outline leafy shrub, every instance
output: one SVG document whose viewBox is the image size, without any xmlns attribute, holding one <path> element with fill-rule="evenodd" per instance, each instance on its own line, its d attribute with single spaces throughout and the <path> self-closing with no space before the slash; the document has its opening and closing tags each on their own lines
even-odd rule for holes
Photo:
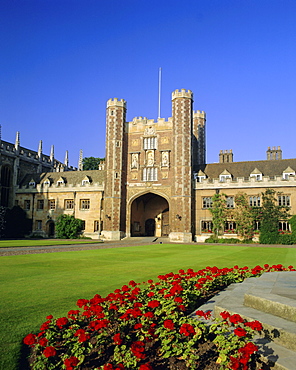
<svg viewBox="0 0 296 370">
<path fill-rule="evenodd" d="M 230 244 L 234 244 L 242 242 L 239 239 L 235 238 L 219 238 L 218 243 Z"/>
<path fill-rule="evenodd" d="M 77 301 L 78 310 L 70 310 L 67 316 L 55 319 L 50 314 L 41 326 L 38 334 L 29 333 L 24 339 L 24 343 L 31 347 L 30 363 L 33 370 L 48 369 L 64 369 L 68 370 L 89 369 L 105 370 L 126 369 L 153 370 L 154 368 L 169 369 L 171 363 L 177 363 L 175 368 L 198 369 L 204 358 L 214 356 L 213 369 L 243 369 L 241 365 L 255 361 L 252 356 L 258 349 L 252 342 L 253 336 L 263 328 L 258 321 L 247 322 L 238 315 L 231 315 L 226 312 L 221 313 L 222 321 L 216 320 L 211 325 L 207 325 L 198 317 L 210 318 L 209 313 L 197 310 L 195 318 L 188 314 L 219 290 L 234 282 L 240 282 L 251 276 L 260 276 L 263 272 L 274 271 L 294 270 L 293 266 L 285 268 L 281 265 L 258 267 L 252 269 L 239 267 L 218 269 L 217 267 L 211 267 L 195 272 L 190 269 L 158 276 L 158 281 L 149 280 L 141 284 L 131 281 L 104 298 L 97 294 L 91 299 L 81 299 Z M 209 341 L 212 345 L 209 353 L 199 356 L 199 346 Z"/>
<path fill-rule="evenodd" d="M 56 235 L 58 238 L 67 239 L 73 239 L 78 237 L 80 232 L 83 230 L 84 224 L 82 220 L 78 219 L 71 215 L 62 215 L 58 217 L 56 224 Z"/>
<path fill-rule="evenodd" d="M 213 236 L 210 237 L 204 240 L 206 241 L 203 242 L 208 243 L 218 243 L 219 239 L 217 237 Z"/>
<path fill-rule="evenodd" d="M 241 243 L 246 244 L 252 244 L 255 242 L 251 239 L 245 239 L 241 241 Z"/>
<path fill-rule="evenodd" d="M 278 244 L 288 245 L 292 245 L 296 243 L 295 236 L 292 234 L 279 234 L 278 237 Z"/>
</svg>

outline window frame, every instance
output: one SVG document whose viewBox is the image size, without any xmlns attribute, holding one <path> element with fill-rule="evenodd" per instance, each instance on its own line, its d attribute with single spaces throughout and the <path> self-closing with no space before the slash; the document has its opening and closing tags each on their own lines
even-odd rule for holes
<svg viewBox="0 0 296 370">
<path fill-rule="evenodd" d="M 74 199 L 65 199 L 64 202 L 64 209 L 67 210 L 74 210 Z"/>
<path fill-rule="evenodd" d="M 85 210 L 89 210 L 90 208 L 90 200 L 88 197 L 87 199 L 85 198 L 81 199 L 80 198 L 79 205 L 79 209 L 84 211 Z"/>
</svg>

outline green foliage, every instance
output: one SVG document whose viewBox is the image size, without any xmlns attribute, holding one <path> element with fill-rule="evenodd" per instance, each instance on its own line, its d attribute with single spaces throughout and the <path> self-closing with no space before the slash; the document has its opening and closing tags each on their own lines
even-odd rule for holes
<svg viewBox="0 0 296 370">
<path fill-rule="evenodd" d="M 236 207 L 233 212 L 233 215 L 236 222 L 236 227 L 237 233 L 245 239 L 252 239 L 254 235 L 254 226 L 253 228 L 255 218 L 255 214 L 252 207 L 249 204 L 248 197 L 246 193 L 238 193 L 235 197 L 235 205 Z"/>
<path fill-rule="evenodd" d="M 4 236 L 6 238 L 22 238 L 26 235 L 30 233 L 32 227 L 31 226 L 31 221 L 32 220 L 28 219 L 27 214 L 22 208 L 18 206 L 15 206 L 11 209 L 6 209 L 6 212 L 4 217 L 5 221 Z"/>
<path fill-rule="evenodd" d="M 277 206 L 277 200 L 275 197 L 276 192 L 272 189 L 267 189 L 262 195 L 262 205 L 261 210 L 259 215 L 261 223 L 260 233 L 259 238 L 259 243 L 264 244 L 276 244 L 279 242 L 279 238 L 278 225 L 280 220 L 284 220 L 288 218 L 288 207 Z"/>
<path fill-rule="evenodd" d="M 98 170 L 98 169 L 100 162 L 104 160 L 104 158 L 88 157 L 84 157 L 82 163 L 83 161 L 83 170 Z"/>
<path fill-rule="evenodd" d="M 294 215 L 289 219 L 289 223 L 291 227 L 292 234 L 295 234 L 296 237 L 296 215 Z"/>
<path fill-rule="evenodd" d="M 58 217 L 56 224 L 56 235 L 58 238 L 69 239 L 73 239 L 78 237 L 80 232 L 83 230 L 83 221 L 80 219 L 75 218 L 74 216 L 68 215 L 62 215 Z"/>
<path fill-rule="evenodd" d="M 255 365 L 252 356 L 259 348 L 252 343 L 255 335 L 264 329 L 259 321 L 247 321 L 237 314 L 231 314 L 225 311 L 220 314 L 222 319 L 214 319 L 209 312 L 197 310 L 194 317 L 188 314 L 201 303 L 215 292 L 233 283 L 240 282 L 249 277 L 255 277 L 269 271 L 295 271 L 292 265 L 285 269 L 281 264 L 270 266 L 266 263 L 263 267 L 257 266 L 251 269 L 247 267 L 219 268 L 215 266 L 196 271 L 190 268 L 186 271 L 182 269 L 175 273 L 171 272 L 165 275 L 159 275 L 157 281 L 150 280 L 139 284 L 133 280 L 104 297 L 98 294 L 90 299 L 77 299 L 78 309 L 71 309 L 67 315 L 56 319 L 51 315 L 46 316 L 46 320 L 41 326 L 38 334 L 30 333 L 22 341 L 31 348 L 31 369 L 37 370 L 72 369 L 77 366 L 79 368 L 112 370 L 118 368 L 148 370 L 154 368 L 155 359 L 160 360 L 164 367 L 177 359 L 182 369 L 199 369 L 204 358 L 216 360 L 222 370 L 243 368 L 239 365 Z M 211 344 L 200 359 L 200 343 Z M 208 325 L 203 320 L 209 320 Z"/>
<path fill-rule="evenodd" d="M 224 233 L 224 226 L 227 219 L 226 198 L 225 194 L 216 193 L 212 198 L 212 207 L 209 209 L 212 214 L 213 232 L 217 239 L 219 234 L 220 235 Z"/>
<path fill-rule="evenodd" d="M 296 243 L 295 235 L 291 234 L 279 234 L 278 236 L 277 243 L 279 244 L 288 245 L 292 245 Z"/>
</svg>

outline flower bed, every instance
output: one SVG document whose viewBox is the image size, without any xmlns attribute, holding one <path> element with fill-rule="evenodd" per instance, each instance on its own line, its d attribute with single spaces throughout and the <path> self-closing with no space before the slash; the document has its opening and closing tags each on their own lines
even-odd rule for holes
<svg viewBox="0 0 296 370">
<path fill-rule="evenodd" d="M 211 314 L 199 310 L 194 318 L 189 316 L 191 312 L 222 289 L 232 283 L 243 281 L 247 277 L 256 277 L 267 271 L 295 271 L 292 265 L 285 269 L 282 265 L 258 267 L 252 269 L 235 267 L 219 269 L 215 267 L 209 267 L 196 272 L 190 269 L 158 276 L 158 280 L 139 283 L 132 281 L 103 298 L 97 294 L 91 299 L 78 299 L 77 304 L 79 309 L 69 311 L 67 316 L 55 319 L 50 314 L 41 326 L 38 334 L 28 334 L 24 339 L 24 343 L 32 347 L 29 359 L 30 367 L 35 370 L 48 369 L 85 370 L 92 369 L 109 370 L 136 369 L 142 370 L 225 369 L 250 369 L 257 362 L 255 354 L 258 348 L 251 342 L 254 335 L 263 328 L 259 322 L 246 322 L 240 316 L 222 312 L 220 320 L 212 320 L 211 325 L 207 325 L 204 319 L 208 319 Z"/>
</svg>

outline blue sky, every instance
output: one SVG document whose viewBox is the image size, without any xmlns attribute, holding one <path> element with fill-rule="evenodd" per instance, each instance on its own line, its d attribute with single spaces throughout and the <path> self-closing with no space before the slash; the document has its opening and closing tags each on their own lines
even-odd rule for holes
<svg viewBox="0 0 296 370">
<path fill-rule="evenodd" d="M 217 162 L 220 149 L 233 149 L 235 161 L 266 159 L 267 146 L 282 146 L 283 158 L 295 158 L 296 114 L 296 0 L 288 0 L 58 0 L 0 0 L 0 119 L 3 140 L 14 142 L 16 131 L 20 131 L 21 145 L 37 151 L 39 140 L 43 140 L 43 152 L 49 155 L 51 144 L 55 145 L 55 157 L 63 161 L 67 149 L 71 165 L 77 166 L 80 148 L 85 156 L 103 157 L 105 153 L 105 109 L 107 99 L 117 97 L 127 100 L 127 120 L 139 115 L 156 119 L 158 114 L 158 69 L 162 67 L 161 117 L 171 117 L 171 91 L 183 88 L 192 90 L 194 94 L 194 109 L 207 111 L 207 163 Z"/>
</svg>

